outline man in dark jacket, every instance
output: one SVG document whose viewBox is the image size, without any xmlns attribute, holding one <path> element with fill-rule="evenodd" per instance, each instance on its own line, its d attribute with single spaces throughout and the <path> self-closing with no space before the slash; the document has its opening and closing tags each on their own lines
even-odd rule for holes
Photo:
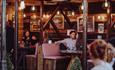
<svg viewBox="0 0 115 70">
<path fill-rule="evenodd" d="M 6 30 L 6 48 L 7 54 L 10 58 L 11 61 L 14 65 L 14 59 L 15 61 L 14 54 L 14 30 L 12 21 L 9 20 L 7 23 Z"/>
</svg>

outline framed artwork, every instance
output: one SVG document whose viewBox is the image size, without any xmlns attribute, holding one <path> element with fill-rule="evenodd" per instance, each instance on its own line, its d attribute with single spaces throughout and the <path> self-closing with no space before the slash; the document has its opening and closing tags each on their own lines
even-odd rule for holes
<svg viewBox="0 0 115 70">
<path fill-rule="evenodd" d="M 107 14 L 96 14 L 95 17 L 95 22 L 105 22 L 109 19 L 108 18 Z"/>
<path fill-rule="evenodd" d="M 38 32 L 40 29 L 40 21 L 38 20 L 31 20 L 30 25 L 30 31 L 33 32 Z"/>
<path fill-rule="evenodd" d="M 95 27 L 94 26 L 95 21 L 94 20 L 94 16 L 89 16 L 87 20 L 87 32 L 94 32 L 95 28 L 94 30 Z M 83 27 L 84 29 L 83 24 L 83 17 L 81 16 L 77 18 L 77 31 L 79 32 L 83 32 Z"/>
<path fill-rule="evenodd" d="M 79 17 L 77 20 L 77 31 L 79 32 L 83 32 L 83 17 Z"/>
<path fill-rule="evenodd" d="M 52 20 L 53 20 L 53 21 L 55 24 L 58 30 L 59 29 L 64 29 L 64 16 L 60 14 L 61 15 L 55 15 Z M 53 29 L 53 27 L 50 22 L 50 28 Z"/>
<path fill-rule="evenodd" d="M 104 33 L 104 24 L 103 23 L 99 23 L 98 26 L 98 33 Z"/>
</svg>

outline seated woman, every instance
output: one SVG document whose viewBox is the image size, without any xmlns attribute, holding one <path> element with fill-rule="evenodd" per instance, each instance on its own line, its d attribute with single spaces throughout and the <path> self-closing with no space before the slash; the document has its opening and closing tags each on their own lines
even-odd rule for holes
<svg viewBox="0 0 115 70">
<path fill-rule="evenodd" d="M 24 45 L 25 47 L 29 47 L 30 45 L 31 40 L 30 35 L 30 31 L 28 30 L 27 29 L 24 33 L 23 37 Z"/>
<path fill-rule="evenodd" d="M 104 40 L 99 39 L 97 40 L 96 40 L 92 43 L 91 44 L 89 47 L 90 56 L 94 65 L 94 67 L 90 70 L 113 70 L 112 66 L 104 60 L 106 55 L 108 45 L 107 44 Z"/>
</svg>

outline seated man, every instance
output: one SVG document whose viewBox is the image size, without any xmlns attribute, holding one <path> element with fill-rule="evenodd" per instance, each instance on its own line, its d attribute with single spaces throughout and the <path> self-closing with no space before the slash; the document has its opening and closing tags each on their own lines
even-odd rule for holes
<svg viewBox="0 0 115 70">
<path fill-rule="evenodd" d="M 56 43 L 61 43 L 65 44 L 68 50 L 76 50 L 76 32 L 75 31 L 71 31 L 70 34 L 70 38 L 66 38 L 66 39 L 55 42 Z"/>
</svg>

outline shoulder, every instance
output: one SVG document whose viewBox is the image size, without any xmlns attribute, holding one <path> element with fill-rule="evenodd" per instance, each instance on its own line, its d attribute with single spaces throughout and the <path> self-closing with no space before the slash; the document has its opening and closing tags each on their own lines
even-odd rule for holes
<svg viewBox="0 0 115 70">
<path fill-rule="evenodd" d="M 106 68 L 104 68 L 101 66 L 96 66 L 91 69 L 92 70 L 106 70 Z"/>
<path fill-rule="evenodd" d="M 63 39 L 66 41 L 71 41 L 71 38 L 65 38 L 67 39 Z"/>
<path fill-rule="evenodd" d="M 101 64 L 103 65 L 98 65 L 92 68 L 91 70 L 113 70 L 111 65 L 110 64 L 106 62 L 107 63 Z"/>
</svg>

